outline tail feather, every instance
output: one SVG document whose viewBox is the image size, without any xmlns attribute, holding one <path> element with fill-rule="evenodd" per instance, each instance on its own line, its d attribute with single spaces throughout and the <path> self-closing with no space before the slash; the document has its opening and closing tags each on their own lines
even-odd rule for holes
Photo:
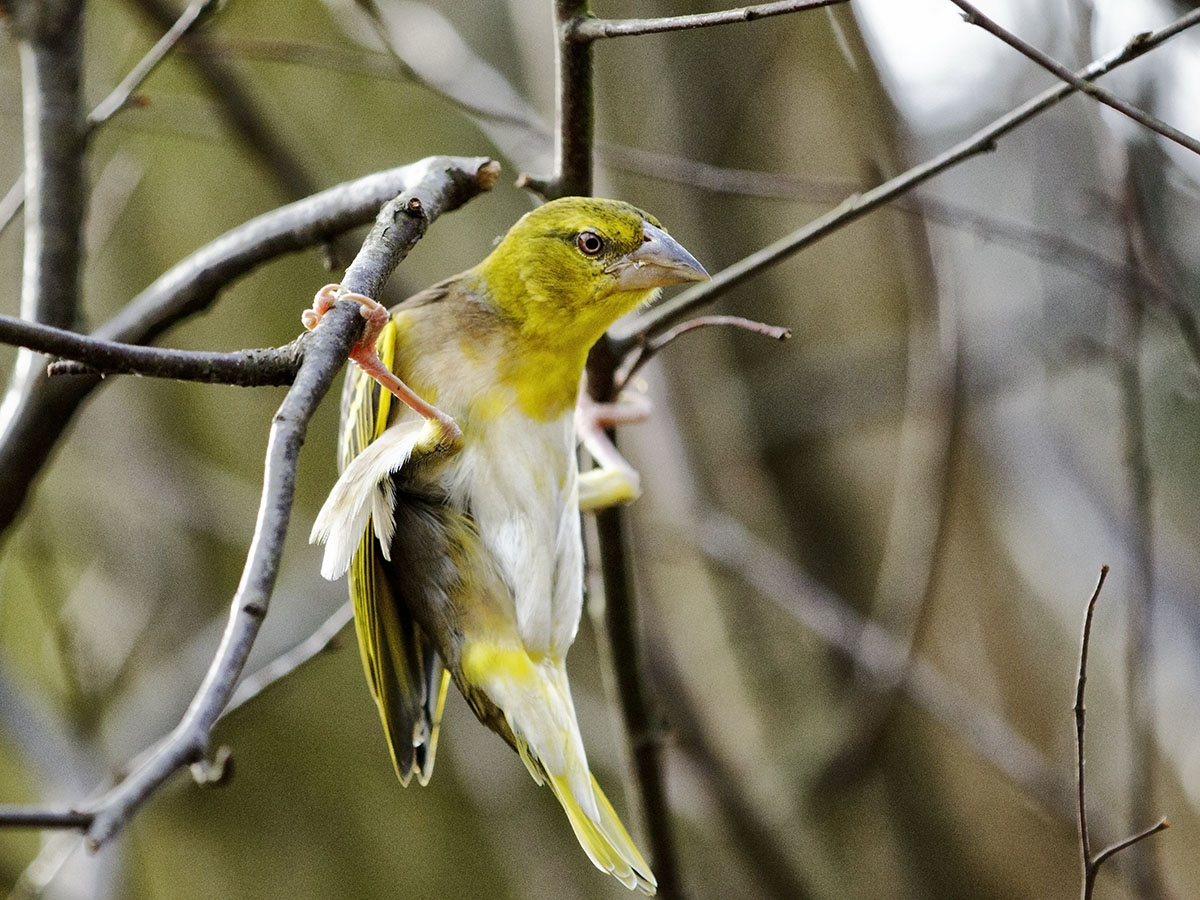
<svg viewBox="0 0 1200 900">
<path fill-rule="evenodd" d="M 582 809 L 572 793 L 565 777 L 549 775 L 548 782 L 567 815 L 578 841 L 596 867 L 614 876 L 629 889 L 635 889 L 650 896 L 656 892 L 657 882 L 649 866 L 638 850 L 593 776 L 590 784 L 600 813 L 598 821 L 593 821 Z"/>
</svg>

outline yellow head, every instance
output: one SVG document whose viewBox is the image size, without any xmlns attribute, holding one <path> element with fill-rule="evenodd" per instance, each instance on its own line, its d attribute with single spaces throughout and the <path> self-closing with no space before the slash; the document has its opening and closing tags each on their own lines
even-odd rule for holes
<svg viewBox="0 0 1200 900">
<path fill-rule="evenodd" d="M 496 307 L 517 322 L 530 339 L 568 349 L 588 349 L 616 319 L 648 300 L 663 286 L 708 279 L 708 274 L 693 256 L 663 230 L 655 218 L 626 203 L 607 199 L 569 197 L 552 201 L 528 213 L 515 223 L 493 252 L 475 268 L 475 274 L 481 277 Z"/>
</svg>

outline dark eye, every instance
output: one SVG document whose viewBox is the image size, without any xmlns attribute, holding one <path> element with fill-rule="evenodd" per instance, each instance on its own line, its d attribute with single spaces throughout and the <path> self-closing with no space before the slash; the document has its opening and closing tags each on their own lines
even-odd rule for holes
<svg viewBox="0 0 1200 900">
<path fill-rule="evenodd" d="M 581 252 L 589 256 L 596 256 L 604 249 L 604 241 L 595 233 L 591 231 L 584 231 L 579 234 L 576 240 L 577 245 Z"/>
</svg>

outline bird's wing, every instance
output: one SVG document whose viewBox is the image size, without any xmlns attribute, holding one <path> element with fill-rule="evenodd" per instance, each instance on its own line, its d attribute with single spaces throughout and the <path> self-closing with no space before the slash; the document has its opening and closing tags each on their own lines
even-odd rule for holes
<svg viewBox="0 0 1200 900">
<path fill-rule="evenodd" d="M 388 426 L 395 398 L 357 367 L 351 367 L 344 391 L 339 463 L 342 473 L 314 525 L 313 538 L 327 543 L 322 575 L 335 579 L 348 570 L 358 641 L 367 680 L 377 704 L 398 777 L 405 785 L 415 773 L 420 784 L 426 784 L 432 772 L 438 732 L 449 676 L 432 644 L 394 590 L 383 563 L 390 554 L 395 525 L 395 494 L 392 477 L 414 454 L 419 456 L 427 428 L 424 420 L 413 418 Z M 394 365 L 396 329 L 390 321 L 381 334 L 377 347 L 381 360 L 390 368 Z"/>
</svg>

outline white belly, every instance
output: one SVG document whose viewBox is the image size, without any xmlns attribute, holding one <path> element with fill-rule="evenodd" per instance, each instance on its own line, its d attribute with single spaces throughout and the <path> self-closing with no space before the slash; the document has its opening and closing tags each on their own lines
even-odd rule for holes
<svg viewBox="0 0 1200 900">
<path fill-rule="evenodd" d="M 578 477 L 572 412 L 557 420 L 541 424 L 520 416 L 505 416 L 487 425 L 486 440 L 469 440 L 454 463 L 452 494 L 468 498 L 480 537 L 512 591 L 516 631 L 530 653 L 563 656 L 574 639 L 581 613 L 583 562 L 578 501 Z"/>
</svg>

